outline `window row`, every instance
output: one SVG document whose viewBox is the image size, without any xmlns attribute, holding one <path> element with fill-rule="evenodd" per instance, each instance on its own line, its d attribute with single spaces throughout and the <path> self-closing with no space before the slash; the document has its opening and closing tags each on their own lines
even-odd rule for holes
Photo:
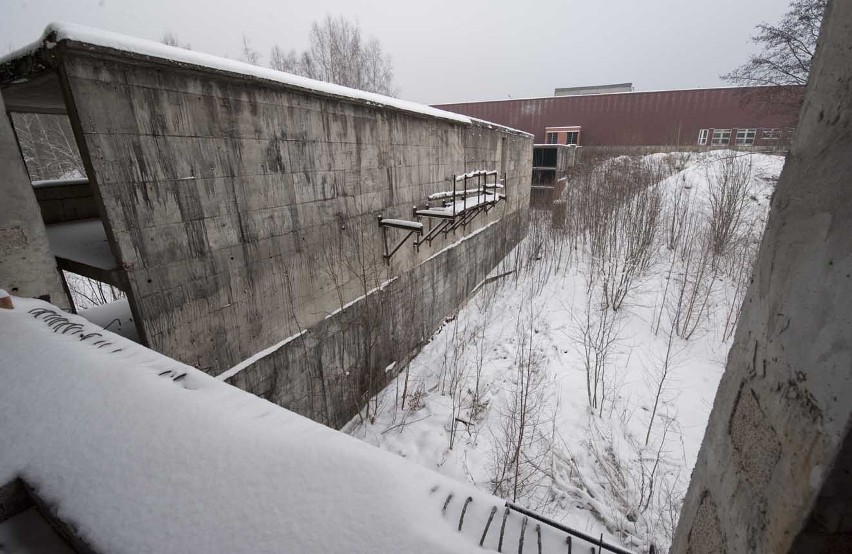
<svg viewBox="0 0 852 554">
<path fill-rule="evenodd" d="M 703 129 L 699 130 L 698 145 L 707 145 L 709 137 L 711 145 L 727 145 L 731 143 L 732 129 L 712 129 L 712 138 L 709 129 Z M 753 128 L 748 128 L 744 129 L 736 129 L 735 142 L 736 145 L 753 145 L 757 136 L 757 129 Z M 766 128 L 761 130 L 761 140 L 779 140 L 782 135 L 782 128 Z"/>
<path fill-rule="evenodd" d="M 579 140 L 579 131 L 570 131 L 566 133 L 565 145 L 577 145 Z M 552 132 L 548 132 L 546 135 L 546 144 L 558 144 L 558 133 Z"/>
</svg>

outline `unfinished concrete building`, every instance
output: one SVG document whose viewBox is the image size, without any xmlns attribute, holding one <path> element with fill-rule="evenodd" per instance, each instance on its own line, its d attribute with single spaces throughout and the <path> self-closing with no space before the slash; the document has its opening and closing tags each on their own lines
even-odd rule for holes
<svg viewBox="0 0 852 554">
<path fill-rule="evenodd" d="M 117 286 L 126 293 L 141 343 L 290 409 L 333 426 L 344 424 L 399 369 L 526 232 L 533 138 L 528 134 L 412 103 L 317 82 L 255 66 L 76 26 L 50 26 L 41 41 L 0 61 L 0 89 L 6 115 L 0 125 L 2 193 L 11 201 L 0 207 L 0 286 L 22 296 L 46 296 L 59 305 L 68 305 L 56 267 Z M 59 114 L 68 117 L 87 178 L 33 187 L 15 142 L 9 113 Z"/>
</svg>

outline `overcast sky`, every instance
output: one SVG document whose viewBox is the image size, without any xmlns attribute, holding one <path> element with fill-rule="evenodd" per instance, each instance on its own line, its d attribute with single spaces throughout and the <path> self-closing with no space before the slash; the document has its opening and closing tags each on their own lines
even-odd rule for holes
<svg viewBox="0 0 852 554">
<path fill-rule="evenodd" d="M 366 34 L 376 36 L 393 59 L 397 85 L 403 98 L 428 103 L 514 98 L 551 95 L 555 87 L 630 82 L 639 90 L 704 87 L 722 85 L 719 75 L 742 63 L 753 49 L 749 39 L 755 25 L 763 21 L 776 22 L 786 9 L 788 0 L 438 0 L 434 1 L 304 0 L 297 2 L 282 0 L 0 0 L 0 46 L 2 53 L 36 40 L 50 21 L 69 21 L 159 41 L 167 30 L 175 33 L 195 50 L 238 58 L 243 34 L 267 58 L 272 44 L 299 50 L 305 48 L 310 24 L 326 14 L 342 15 L 358 20 Z"/>
</svg>

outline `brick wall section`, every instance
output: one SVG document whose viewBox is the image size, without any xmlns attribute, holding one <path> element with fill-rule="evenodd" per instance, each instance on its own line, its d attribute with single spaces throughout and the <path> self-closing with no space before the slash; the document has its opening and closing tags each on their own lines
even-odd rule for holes
<svg viewBox="0 0 852 554">
<path fill-rule="evenodd" d="M 372 287 L 397 276 L 401 284 L 415 274 L 443 300 L 414 325 L 430 330 L 467 295 L 476 277 L 495 264 L 524 231 L 531 170 L 531 137 L 480 124 L 468 125 L 316 95 L 278 85 L 132 58 L 111 56 L 96 49 L 66 50 L 61 69 L 73 99 L 72 122 L 76 122 L 85 144 L 84 161 L 105 216 L 107 233 L 128 276 L 131 303 L 143 338 L 155 349 L 215 375 L 301 330 L 322 326 L 304 338 L 335 335 L 325 318 Z M 381 259 L 382 242 L 376 215 L 411 219 L 411 207 L 431 193 L 452 188 L 451 175 L 482 168 L 506 171 L 508 201 L 476 219 L 466 232 L 500 221 L 464 248 L 482 262 L 450 265 L 429 257 L 462 237 L 462 229 L 416 251 L 409 243 L 396 254 L 388 267 Z M 322 415 L 302 407 L 305 392 L 285 391 L 324 382 L 322 378 L 301 379 L 300 354 L 291 347 L 243 378 L 240 384 L 323 421 L 341 422 L 337 407 Z M 335 369 L 365 364 L 350 349 L 331 345 L 320 353 Z M 331 352 L 345 352 L 353 359 L 331 358 Z M 403 232 L 390 230 L 391 241 Z"/>
<path fill-rule="evenodd" d="M 730 145 L 735 146 L 736 128 L 758 128 L 755 145 L 773 147 L 776 143 L 789 141 L 788 135 L 779 140 L 763 140 L 761 129 L 780 128 L 786 136 L 789 128 L 795 127 L 804 87 L 790 86 L 768 92 L 764 87 L 744 87 L 642 92 L 502 100 L 436 105 L 435 107 L 479 118 L 534 133 L 538 143 L 546 142 L 546 128 L 557 126 L 582 126 L 580 142 L 583 146 L 636 146 L 697 145 L 699 129 L 710 129 L 710 140 L 714 129 L 732 129 Z"/>
</svg>

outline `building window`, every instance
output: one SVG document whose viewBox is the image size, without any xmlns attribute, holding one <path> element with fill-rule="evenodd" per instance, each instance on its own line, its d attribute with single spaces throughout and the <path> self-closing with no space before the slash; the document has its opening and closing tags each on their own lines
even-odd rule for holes
<svg viewBox="0 0 852 554">
<path fill-rule="evenodd" d="M 762 130 L 762 140 L 776 140 L 781 139 L 782 129 L 778 128 L 766 128 Z"/>
<path fill-rule="evenodd" d="M 546 138 L 546 143 L 549 144 L 557 144 L 557 133 L 547 133 Z"/>
<path fill-rule="evenodd" d="M 712 145 L 727 145 L 730 143 L 731 129 L 714 129 L 712 139 Z"/>
<path fill-rule="evenodd" d="M 579 132 L 575 131 L 571 131 L 566 133 L 566 143 L 564 144 L 570 145 L 574 145 L 578 144 Z"/>
<path fill-rule="evenodd" d="M 698 144 L 701 145 L 705 145 L 707 144 L 708 134 L 708 129 L 702 129 L 699 131 L 698 140 Z"/>
<path fill-rule="evenodd" d="M 736 140 L 736 145 L 753 145 L 755 140 L 756 133 L 756 129 L 737 129 Z"/>
</svg>

